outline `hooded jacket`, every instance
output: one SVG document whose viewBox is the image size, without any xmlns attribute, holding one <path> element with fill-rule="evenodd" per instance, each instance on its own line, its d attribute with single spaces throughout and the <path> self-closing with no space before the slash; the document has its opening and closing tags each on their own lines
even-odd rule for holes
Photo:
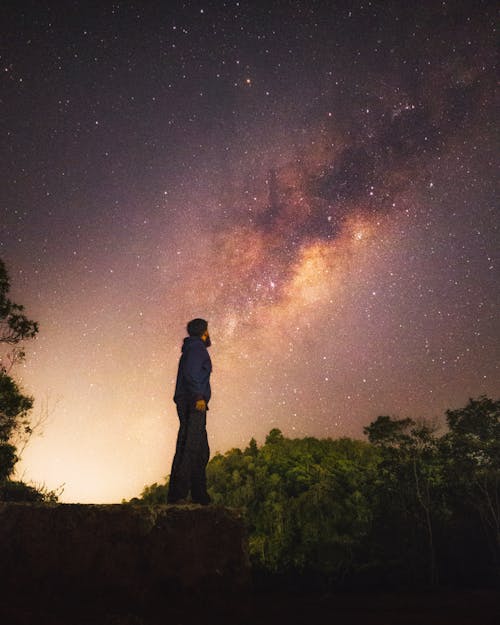
<svg viewBox="0 0 500 625">
<path fill-rule="evenodd" d="M 211 360 L 204 342 L 200 337 L 185 337 L 182 347 L 182 354 L 180 359 L 176 383 L 174 398 L 175 403 L 186 403 L 190 405 L 194 405 L 198 399 L 204 399 L 208 405 L 211 396 L 210 377 L 212 369 Z"/>
</svg>

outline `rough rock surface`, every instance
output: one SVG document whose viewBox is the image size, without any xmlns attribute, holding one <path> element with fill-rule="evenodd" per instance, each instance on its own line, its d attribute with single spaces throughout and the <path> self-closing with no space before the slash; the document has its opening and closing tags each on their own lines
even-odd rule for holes
<svg viewBox="0 0 500 625">
<path fill-rule="evenodd" d="M 243 591 L 248 585 L 250 574 L 243 521 L 238 511 L 212 506 L 134 506 L 130 505 L 30 504 L 0 503 L 0 588 L 5 597 L 37 596 L 49 601 L 76 595 L 99 599 L 116 595 L 142 601 L 154 597 L 173 597 L 184 592 L 206 593 Z"/>
</svg>

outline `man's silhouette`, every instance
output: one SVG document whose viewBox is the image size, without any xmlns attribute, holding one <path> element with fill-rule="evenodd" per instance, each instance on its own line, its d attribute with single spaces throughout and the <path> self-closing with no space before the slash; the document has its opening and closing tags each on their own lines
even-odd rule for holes
<svg viewBox="0 0 500 625">
<path fill-rule="evenodd" d="M 206 467 L 209 457 L 209 449 L 206 428 L 206 413 L 211 395 L 210 378 L 212 367 L 207 349 L 210 345 L 207 320 L 197 318 L 190 321 L 187 325 L 188 336 L 184 339 L 178 371 L 174 398 L 177 408 L 180 423 L 175 454 L 171 471 L 167 503 L 177 503 L 185 501 L 190 490 L 192 502 L 207 506 L 210 501 L 206 485 Z"/>
</svg>

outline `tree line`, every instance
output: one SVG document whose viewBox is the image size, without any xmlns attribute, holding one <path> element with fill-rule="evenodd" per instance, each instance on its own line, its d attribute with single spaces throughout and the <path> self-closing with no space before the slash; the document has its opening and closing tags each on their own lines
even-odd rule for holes
<svg viewBox="0 0 500 625">
<path fill-rule="evenodd" d="M 500 402 L 481 396 L 470 400 L 464 408 L 445 412 L 447 427 L 443 432 L 426 422 L 381 416 L 365 428 L 366 441 L 351 439 L 286 438 L 279 429 L 272 429 L 261 447 L 253 438 L 245 449 L 235 449 L 214 456 L 206 469 L 212 503 L 244 509 L 247 526 L 251 561 L 259 575 L 323 586 L 348 584 L 419 585 L 488 585 L 500 579 Z M 165 483 L 149 485 L 133 503 L 155 504 L 165 503 L 169 479 Z"/>
</svg>

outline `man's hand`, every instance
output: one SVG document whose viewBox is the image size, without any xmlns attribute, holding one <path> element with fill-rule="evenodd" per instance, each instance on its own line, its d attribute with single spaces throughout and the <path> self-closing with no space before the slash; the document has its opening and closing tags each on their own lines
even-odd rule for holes
<svg viewBox="0 0 500 625">
<path fill-rule="evenodd" d="M 198 411 L 206 411 L 206 402 L 204 399 L 200 399 L 196 401 L 195 408 Z"/>
</svg>

